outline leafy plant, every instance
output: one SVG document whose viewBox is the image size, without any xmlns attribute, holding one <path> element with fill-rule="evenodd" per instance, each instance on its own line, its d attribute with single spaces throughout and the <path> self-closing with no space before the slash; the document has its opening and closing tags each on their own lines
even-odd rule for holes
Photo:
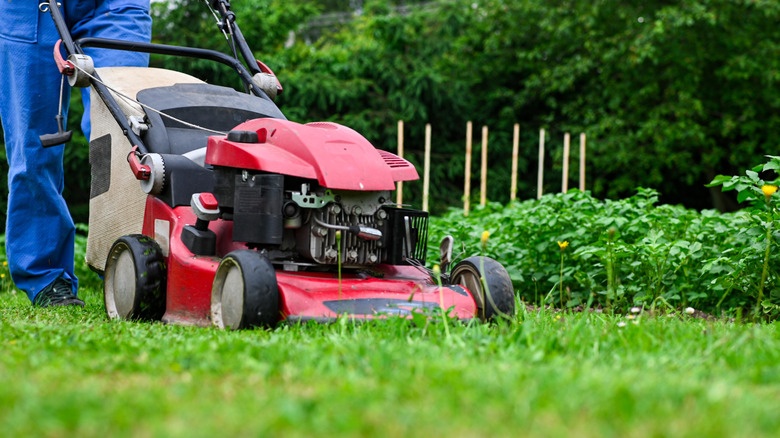
<svg viewBox="0 0 780 438">
<path fill-rule="evenodd" d="M 750 215 L 753 227 L 747 231 L 753 236 L 752 245 L 742 249 L 745 253 L 745 258 L 755 260 L 754 252 L 760 251 L 763 246 L 763 255 L 760 280 L 756 288 L 756 314 L 761 310 L 766 314 L 774 318 L 780 315 L 780 281 L 775 264 L 770 265 L 770 258 L 772 246 L 778 231 L 778 222 L 780 218 L 777 207 L 778 201 L 776 194 L 780 180 L 777 176 L 776 171 L 780 170 L 780 156 L 767 156 L 769 160 L 766 164 L 756 166 L 741 176 L 733 176 L 717 175 L 709 185 L 713 187 L 721 186 L 723 191 L 736 190 L 738 202 L 746 202 L 750 205 L 746 210 Z M 771 180 L 761 176 L 762 174 L 775 176 Z"/>
<path fill-rule="evenodd" d="M 505 206 L 495 203 L 477 208 L 465 217 L 462 210 L 453 209 L 441 217 L 431 219 L 431 242 L 449 234 L 462 244 L 462 257 L 478 254 L 479 232 L 490 229 L 491 244 L 487 255 L 501 261 L 507 268 L 520 298 L 527 302 L 537 302 L 543 298 L 546 304 L 568 308 L 583 305 L 594 295 L 593 305 L 624 312 L 633 306 L 655 307 L 662 304 L 678 308 L 690 307 L 715 313 L 734 312 L 743 307 L 755 308 L 762 276 L 765 234 L 750 211 L 723 214 L 710 210 L 699 212 L 679 206 L 658 205 L 658 192 L 648 189 L 639 189 L 636 195 L 622 200 L 598 200 L 589 194 L 574 190 L 564 194 L 548 194 L 539 199 L 512 203 Z M 765 284 L 768 297 L 776 296 L 776 269 L 770 263 Z M 561 262 L 561 249 L 557 242 L 570 242 L 564 267 Z M 436 254 L 431 250 L 429 260 L 435 260 Z M 561 282 L 565 282 L 567 292 L 563 293 Z M 771 301 L 762 300 L 764 309 Z M 555 298 L 549 292 L 555 289 Z"/>
</svg>

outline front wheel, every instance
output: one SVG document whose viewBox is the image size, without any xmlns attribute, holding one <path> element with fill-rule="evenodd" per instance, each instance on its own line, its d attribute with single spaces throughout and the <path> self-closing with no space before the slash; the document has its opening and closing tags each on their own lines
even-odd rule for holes
<svg viewBox="0 0 780 438">
<path fill-rule="evenodd" d="M 486 321 L 491 321 L 499 317 L 509 318 L 515 314 L 515 301 L 514 290 L 509 276 L 505 268 L 497 261 L 487 257 L 470 257 L 456 264 L 450 276 L 450 282 L 464 287 L 470 291 L 477 305 L 477 316 Z"/>
<path fill-rule="evenodd" d="M 131 319 L 160 320 L 164 314 L 166 297 L 166 271 L 164 259 L 159 245 L 150 237 L 143 235 L 128 235 L 120 238 L 112 245 L 105 265 L 104 278 L 104 298 L 107 315 L 111 319 Z"/>
<path fill-rule="evenodd" d="M 211 310 L 211 317 L 213 325 L 221 329 L 240 329 L 252 327 L 273 327 L 279 320 L 279 291 L 274 268 L 270 261 L 256 251 L 250 250 L 236 250 L 226 255 L 222 260 L 217 268 L 212 289 Z"/>
</svg>

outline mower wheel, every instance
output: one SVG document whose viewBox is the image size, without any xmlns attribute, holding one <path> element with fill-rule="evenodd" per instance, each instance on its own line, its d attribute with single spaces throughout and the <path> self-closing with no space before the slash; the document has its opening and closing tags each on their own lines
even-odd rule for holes
<svg viewBox="0 0 780 438">
<path fill-rule="evenodd" d="M 275 270 L 268 258 L 252 250 L 236 250 L 226 255 L 219 264 L 216 272 L 212 289 L 211 308 L 211 317 L 213 325 L 221 329 L 240 329 L 254 327 L 272 327 L 279 321 L 279 290 Z"/>
<path fill-rule="evenodd" d="M 491 321 L 499 317 L 512 317 L 515 312 L 515 299 L 514 290 L 509 276 L 505 268 L 497 261 L 487 257 L 469 257 L 455 265 L 450 276 L 450 282 L 464 287 L 470 291 L 477 305 L 477 314 L 483 321 Z"/>
<path fill-rule="evenodd" d="M 129 319 L 160 320 L 165 312 L 166 274 L 165 262 L 159 245 L 150 237 L 143 235 L 128 235 L 120 238 L 112 245 L 106 262 L 104 274 L 104 298 L 107 315 L 111 319 Z"/>
</svg>

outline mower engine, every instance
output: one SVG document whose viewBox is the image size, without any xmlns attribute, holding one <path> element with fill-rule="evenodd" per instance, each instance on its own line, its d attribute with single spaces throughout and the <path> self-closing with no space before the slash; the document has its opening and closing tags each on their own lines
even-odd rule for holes
<svg viewBox="0 0 780 438">
<path fill-rule="evenodd" d="M 271 262 L 288 270 L 298 270 L 304 267 L 340 264 L 353 267 L 381 264 L 423 264 L 425 259 L 428 221 L 426 212 L 397 208 L 390 200 L 391 192 L 397 180 L 417 178 L 416 171 L 410 163 L 390 153 L 376 150 L 367 140 L 351 129 L 332 123 L 297 124 L 289 121 L 269 118 L 247 121 L 223 137 L 210 137 L 205 162 L 213 166 L 214 178 L 214 195 L 219 204 L 220 218 L 233 223 L 232 241 L 245 243 L 249 248 L 265 250 Z"/>
<path fill-rule="evenodd" d="M 385 227 L 389 213 L 382 208 L 390 192 L 370 193 L 364 196 L 347 193 L 336 195 L 326 192 L 325 197 L 333 199 L 323 207 L 306 212 L 310 219 L 297 235 L 297 246 L 304 256 L 322 264 L 333 264 L 338 260 L 339 246 L 343 243 L 343 252 L 342 263 L 357 265 L 370 265 L 386 259 L 387 231 Z"/>
</svg>

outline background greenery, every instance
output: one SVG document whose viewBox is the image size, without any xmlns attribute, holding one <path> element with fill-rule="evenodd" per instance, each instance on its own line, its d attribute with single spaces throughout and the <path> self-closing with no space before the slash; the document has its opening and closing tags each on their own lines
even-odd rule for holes
<svg viewBox="0 0 780 438">
<path fill-rule="evenodd" d="M 420 165 L 425 122 L 433 125 L 432 212 L 442 212 L 461 201 L 466 120 L 472 120 L 477 128 L 487 124 L 491 131 L 489 200 L 507 202 L 512 124 L 521 124 L 520 199 L 535 195 L 536 144 L 540 127 L 548 130 L 547 191 L 557 191 L 563 131 L 588 133 L 588 189 L 599 199 L 633 195 L 637 186 L 658 189 L 661 201 L 696 208 L 734 209 L 733 199 L 703 186 L 719 173 L 732 174 L 759 161 L 778 145 L 773 136 L 780 126 L 780 45 L 775 24 L 780 17 L 780 2 L 763 0 L 706 0 L 626 2 L 463 0 L 421 2 L 380 0 L 319 2 L 303 0 L 243 0 L 232 2 L 240 24 L 256 54 L 276 71 L 286 89 L 277 101 L 289 118 L 297 121 L 330 120 L 353 126 L 381 149 L 395 150 L 396 121 L 406 120 L 407 158 Z M 155 42 L 229 50 L 204 3 L 194 0 L 154 3 L 154 36 Z M 77 220 L 85 221 L 88 189 L 86 146 L 81 136 L 67 148 L 67 195 Z M 228 73 L 203 63 L 156 57 L 152 64 L 193 73 L 211 82 L 238 86 Z M 421 183 L 405 185 L 409 201 L 419 206 Z M 68 126 L 78 127 L 79 105 L 75 101 Z M 321 12 L 342 11 L 336 19 L 322 20 Z M 350 12 L 355 5 L 361 5 L 357 15 Z"/>
</svg>

